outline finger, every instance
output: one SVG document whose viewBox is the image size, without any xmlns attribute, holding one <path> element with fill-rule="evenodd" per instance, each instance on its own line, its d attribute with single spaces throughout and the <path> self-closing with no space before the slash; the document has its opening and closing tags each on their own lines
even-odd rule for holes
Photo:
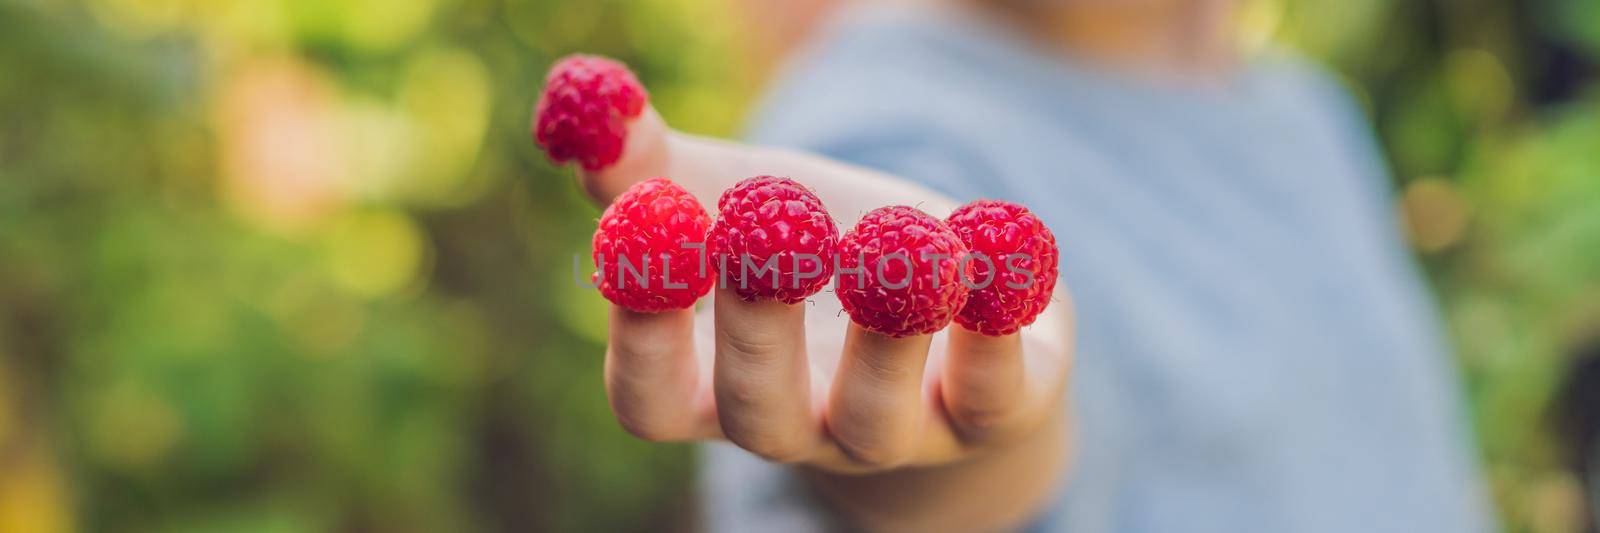
<svg viewBox="0 0 1600 533">
<path fill-rule="evenodd" d="M 723 288 L 714 297 L 716 335 L 714 382 L 717 414 L 724 436 L 746 450 L 773 461 L 790 462 L 806 460 L 820 443 L 820 426 L 811 406 L 810 371 L 805 348 L 805 309 L 803 304 L 790 305 L 774 301 L 745 302 L 731 290 Z"/>
<path fill-rule="evenodd" d="M 779 175 L 793 177 L 813 187 L 824 202 L 848 217 L 890 203 L 916 204 L 935 216 L 942 216 L 954 207 L 954 203 L 928 189 L 866 169 L 800 153 L 756 147 L 674 132 L 648 102 L 645 89 L 617 91 L 619 87 L 634 87 L 639 82 L 619 64 L 579 58 L 576 63 L 564 60 L 554 65 L 533 119 L 535 138 L 557 161 L 583 161 L 579 176 L 581 186 L 602 206 L 633 184 L 654 177 L 667 177 L 681 184 L 710 208 L 722 191 L 742 179 L 758 175 Z M 627 109 L 615 108 L 610 115 L 593 113 L 600 102 L 617 103 L 618 98 L 628 101 Z M 637 114 L 632 113 L 635 95 L 641 99 Z"/>
<path fill-rule="evenodd" d="M 925 417 L 922 379 L 931 339 L 929 335 L 895 338 L 868 331 L 851 322 L 847 332 L 842 355 L 826 410 L 827 430 L 843 453 L 864 466 L 882 469 L 898 466 L 912 459 L 917 436 Z"/>
<path fill-rule="evenodd" d="M 606 389 L 613 412 L 625 430 L 643 439 L 655 441 L 673 441 L 712 438 L 716 433 L 713 423 L 707 421 L 705 400 L 697 397 L 700 380 L 699 366 L 694 355 L 693 314 L 689 309 L 652 313 L 640 313 L 613 306 L 610 316 L 609 341 L 605 364 Z"/>
<path fill-rule="evenodd" d="M 1027 392 L 1021 335 L 1015 334 L 993 337 L 985 336 L 960 327 L 952 327 L 949 334 L 947 350 L 940 379 L 940 395 L 943 406 L 954 429 L 965 440 L 977 442 L 986 441 L 1005 434 L 1021 425 L 1018 419 Z"/>
<path fill-rule="evenodd" d="M 812 187 L 823 201 L 837 213 L 847 215 L 863 213 L 886 203 L 918 203 L 929 213 L 940 217 L 955 205 L 933 191 L 866 169 L 807 154 L 686 134 L 672 130 L 652 107 L 647 107 L 640 117 L 629 122 L 623 155 L 613 165 L 593 171 L 578 169 L 580 184 L 602 206 L 634 183 L 658 176 L 669 177 L 687 189 L 711 209 L 722 192 L 741 180 L 757 175 L 777 175 L 793 177 Z"/>
<path fill-rule="evenodd" d="M 940 399 L 953 430 L 968 445 L 1004 440 L 1026 433 L 1043 424 L 1057 410 L 1070 379 L 1075 320 L 1072 300 L 1065 283 L 1056 285 L 1053 304 L 1038 316 L 1034 324 L 1020 333 L 1001 337 L 987 337 L 959 327 L 951 327 L 940 377 Z"/>
<path fill-rule="evenodd" d="M 669 138 L 673 134 L 653 107 L 647 105 L 639 116 L 627 122 L 623 152 L 616 162 L 601 169 L 587 170 L 581 167 L 577 167 L 577 177 L 580 185 L 598 205 L 606 205 L 633 184 L 655 177 L 667 177 L 682 185 L 703 202 L 708 198 L 715 199 L 714 191 L 697 190 L 693 185 L 696 180 L 686 179 L 671 172 Z"/>
<path fill-rule="evenodd" d="M 723 191 L 744 179 L 763 174 L 792 177 L 811 187 L 836 216 L 849 218 L 886 204 L 901 203 L 915 204 L 931 214 L 942 217 L 955 207 L 954 202 L 924 187 L 874 171 L 807 154 L 681 133 L 671 129 L 654 109 L 648 106 L 639 117 L 629 122 L 623 155 L 613 165 L 597 170 L 578 169 L 580 185 L 602 206 L 635 183 L 655 177 L 668 177 L 683 186 L 711 210 Z"/>
</svg>

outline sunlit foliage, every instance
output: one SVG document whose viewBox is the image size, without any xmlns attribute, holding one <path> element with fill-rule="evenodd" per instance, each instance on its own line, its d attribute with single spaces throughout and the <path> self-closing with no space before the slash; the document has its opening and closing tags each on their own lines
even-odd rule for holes
<svg viewBox="0 0 1600 533">
<path fill-rule="evenodd" d="M 597 212 L 531 145 L 527 120 L 546 66 L 557 56 L 579 50 L 616 56 L 637 68 L 667 119 L 687 131 L 735 135 L 764 68 L 742 53 L 745 29 L 722 0 L 0 0 L 0 531 L 653 530 L 689 527 L 691 448 L 641 443 L 625 435 L 610 418 L 600 384 L 605 302 L 572 282 L 574 254 L 584 254 Z M 1492 1 L 1249 0 L 1240 20 L 1247 49 L 1287 45 L 1335 65 L 1360 97 L 1391 155 L 1399 211 L 1453 331 L 1488 476 L 1507 526 L 1514 531 L 1563 531 L 1575 525 L 1576 480 L 1561 468 L 1544 416 L 1572 346 L 1600 331 L 1600 84 L 1593 79 L 1600 50 L 1600 7 L 1588 0 Z"/>
</svg>

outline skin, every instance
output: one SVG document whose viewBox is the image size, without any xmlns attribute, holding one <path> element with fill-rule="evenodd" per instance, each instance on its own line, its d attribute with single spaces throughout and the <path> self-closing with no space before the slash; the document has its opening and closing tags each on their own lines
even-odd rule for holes
<svg viewBox="0 0 1600 533">
<path fill-rule="evenodd" d="M 770 65 L 783 59 L 814 35 L 814 31 L 843 4 L 852 0 L 742 0 L 735 3 L 737 14 L 743 18 L 740 27 L 746 29 L 741 36 L 750 57 L 757 65 Z"/>
<path fill-rule="evenodd" d="M 746 302 L 719 288 L 700 309 L 643 314 L 612 307 L 604 382 L 615 417 L 628 432 L 650 441 L 725 440 L 770 461 L 793 465 L 842 519 L 868 531 L 986 531 L 1015 529 L 1037 514 L 1061 484 L 1070 463 L 1072 427 L 1065 395 L 1072 365 L 1074 317 L 1067 286 L 1058 283 L 1054 302 L 1033 325 L 1014 335 L 987 338 L 954 325 L 937 334 L 896 339 L 866 331 L 850 322 L 831 295 L 819 293 L 807 303 Z M 791 176 L 814 189 L 844 230 L 870 209 L 891 204 L 915 205 L 942 219 L 957 203 L 901 178 L 797 152 L 744 145 L 674 132 L 652 108 L 629 124 L 628 148 L 617 164 L 597 172 L 579 172 L 578 182 L 598 205 L 605 205 L 634 182 L 668 175 L 712 209 L 721 192 L 743 178 L 766 174 Z M 1002 0 L 953 3 L 929 1 L 932 8 L 977 9 L 1006 21 L 1044 46 L 1140 75 L 1202 83 L 1224 80 L 1231 64 L 1225 15 L 1232 4 L 1224 0 Z"/>
<path fill-rule="evenodd" d="M 1155 82 L 1197 85 L 1225 85 L 1236 68 L 1239 59 L 1234 34 L 1237 30 L 1234 17 L 1240 4 L 1238 0 L 976 0 L 962 2 L 931 0 L 920 3 L 986 7 L 1049 50 L 1089 62 L 1099 68 L 1118 71 Z"/>
</svg>

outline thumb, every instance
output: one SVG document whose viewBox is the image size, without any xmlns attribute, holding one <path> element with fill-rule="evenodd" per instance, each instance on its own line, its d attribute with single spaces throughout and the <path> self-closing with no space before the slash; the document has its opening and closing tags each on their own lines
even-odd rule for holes
<svg viewBox="0 0 1600 533">
<path fill-rule="evenodd" d="M 576 173 L 579 184 L 592 200 L 602 206 L 607 205 L 618 195 L 634 184 L 655 177 L 666 177 L 678 181 L 675 176 L 671 176 L 671 131 L 653 107 L 646 105 L 644 111 L 637 117 L 627 121 L 624 131 L 623 146 L 620 156 L 611 164 L 593 169 L 580 165 Z M 689 190 L 704 202 L 705 196 L 691 186 Z"/>
<path fill-rule="evenodd" d="M 648 94 L 630 70 L 619 62 L 594 56 L 576 55 L 565 58 L 552 67 L 533 119 L 533 137 L 555 163 L 578 162 L 578 183 L 598 205 L 606 205 L 634 184 L 655 177 L 665 177 L 685 188 L 713 213 L 721 192 L 743 179 L 761 175 L 788 176 L 812 187 L 833 212 L 854 215 L 888 204 L 915 204 L 939 217 L 955 206 L 948 198 L 895 177 L 803 153 L 744 145 L 729 141 L 684 134 L 672 130 L 648 102 Z"/>
<path fill-rule="evenodd" d="M 554 163 L 577 162 L 579 184 L 597 203 L 604 205 L 633 184 L 648 178 L 663 175 L 668 171 L 665 142 L 667 128 L 648 101 L 648 93 L 632 72 L 622 63 L 598 56 L 575 54 L 559 60 L 550 70 L 534 112 L 531 135 Z"/>
</svg>

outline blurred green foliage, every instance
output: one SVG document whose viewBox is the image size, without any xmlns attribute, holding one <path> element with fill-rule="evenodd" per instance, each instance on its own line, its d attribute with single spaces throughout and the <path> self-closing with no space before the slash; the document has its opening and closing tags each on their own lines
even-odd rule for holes
<svg viewBox="0 0 1600 533">
<path fill-rule="evenodd" d="M 1578 531 L 1584 524 L 1580 483 L 1561 461 L 1564 443 L 1553 437 L 1551 396 L 1562 386 L 1577 348 L 1600 340 L 1600 79 L 1600 4 L 1584 0 L 1417 2 L 1362 2 L 1353 11 L 1371 3 L 1374 12 L 1360 33 L 1327 32 L 1327 19 L 1336 2 L 1293 2 L 1281 36 L 1334 64 L 1366 100 L 1394 168 L 1409 233 L 1432 280 L 1454 338 L 1491 487 L 1507 531 Z"/>
<path fill-rule="evenodd" d="M 753 89 L 727 0 L 0 0 L 0 530 L 258 531 L 677 530 L 692 524 L 690 447 L 644 444 L 624 435 L 609 416 L 600 382 L 605 302 L 570 282 L 597 213 L 530 144 L 528 118 L 546 65 L 572 50 L 613 55 L 636 67 L 667 119 L 688 131 L 733 135 Z M 1394 160 L 1401 209 L 1453 327 L 1497 504 L 1513 532 L 1570 529 L 1575 482 L 1561 471 L 1542 416 L 1570 345 L 1600 328 L 1600 123 L 1600 10 L 1593 1 L 1252 0 L 1243 17 L 1249 38 L 1285 42 L 1335 64 L 1365 100 Z"/>
</svg>

